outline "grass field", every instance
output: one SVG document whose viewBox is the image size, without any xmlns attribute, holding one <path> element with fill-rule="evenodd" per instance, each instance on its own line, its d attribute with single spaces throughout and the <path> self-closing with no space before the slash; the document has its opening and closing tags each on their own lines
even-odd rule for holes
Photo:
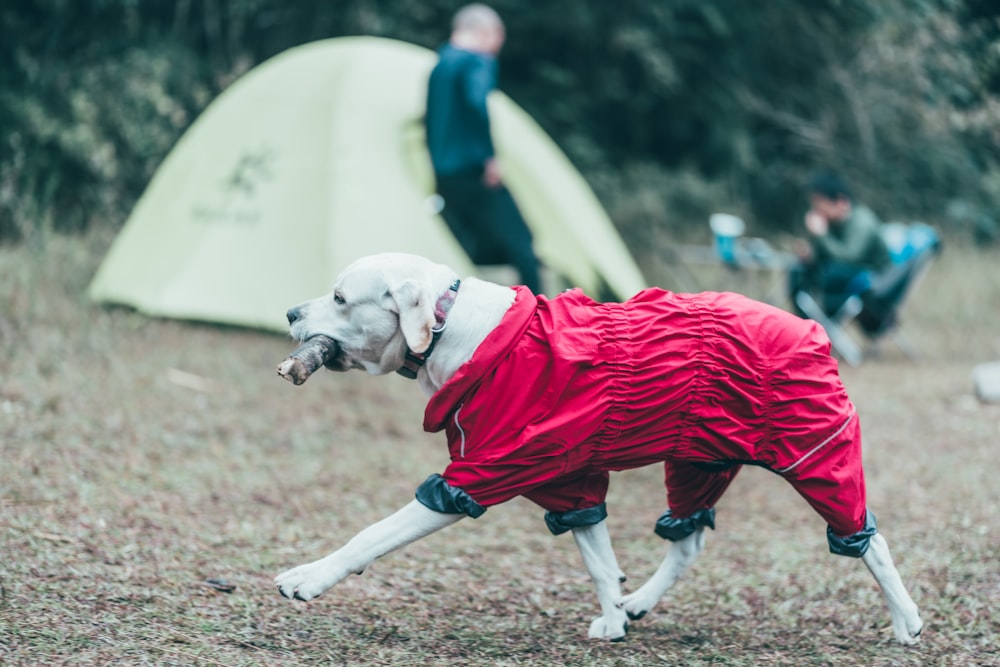
<svg viewBox="0 0 1000 667">
<path fill-rule="evenodd" d="M 274 375 L 274 367 L 292 348 L 282 336 L 154 319 L 89 304 L 82 293 L 107 243 L 96 235 L 83 239 L 50 238 L 43 252 L 20 248 L 0 248 L 0 665 L 926 665 L 945 666 L 1000 665 L 1000 406 L 981 405 L 972 394 L 970 371 L 979 362 L 1000 358 L 1000 276 L 997 254 L 948 246 L 904 323 L 923 358 L 911 364 L 890 344 L 879 358 L 842 374 L 863 419 L 870 503 L 927 626 L 918 648 L 895 646 L 881 594 L 860 561 L 828 555 L 822 521 L 777 477 L 759 469 L 745 470 L 718 507 L 718 524 L 701 559 L 652 614 L 634 624 L 625 643 L 603 644 L 585 638 L 597 602 L 570 535 L 549 536 L 538 508 L 518 499 L 389 556 L 309 604 L 284 601 L 271 583 L 276 573 L 329 552 L 366 525 L 411 500 L 417 484 L 448 462 L 442 438 L 421 433 L 422 395 L 403 378 L 324 373 L 295 388 Z M 651 468 L 613 475 L 608 520 L 630 591 L 652 572 L 667 547 L 650 529 L 664 507 L 660 469 Z M 205 582 L 222 578 L 235 589 L 223 593 Z"/>
</svg>

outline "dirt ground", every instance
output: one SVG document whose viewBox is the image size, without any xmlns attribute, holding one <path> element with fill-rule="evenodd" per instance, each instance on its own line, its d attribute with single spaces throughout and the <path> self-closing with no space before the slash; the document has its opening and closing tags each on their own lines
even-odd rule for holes
<svg viewBox="0 0 1000 667">
<path fill-rule="evenodd" d="M 870 504 L 927 627 L 917 648 L 895 646 L 882 596 L 860 561 L 828 555 L 823 524 L 783 481 L 761 469 L 744 470 L 718 508 L 717 525 L 699 562 L 650 615 L 633 625 L 625 642 L 608 645 L 585 638 L 598 606 L 571 536 L 550 536 L 538 508 L 518 499 L 391 555 L 307 605 L 281 599 L 272 582 L 274 574 L 333 550 L 362 528 L 412 499 L 415 486 L 448 463 L 442 437 L 421 433 L 423 399 L 415 385 L 401 378 L 324 373 L 295 388 L 273 373 L 292 343 L 279 335 L 149 318 L 88 303 L 82 292 L 96 264 L 101 241 L 52 239 L 42 253 L 0 248 L 0 533 L 0 665 L 942 665 L 1000 665 L 1000 485 L 997 481 L 1000 405 L 982 405 L 972 393 L 971 372 L 975 364 L 1000 358 L 1000 276 L 997 253 L 948 246 L 903 323 L 921 358 L 911 362 L 890 342 L 875 359 L 841 373 L 862 418 Z M 609 525 L 630 591 L 652 572 L 668 547 L 651 530 L 664 505 L 660 469 L 650 468 L 612 475 Z"/>
</svg>

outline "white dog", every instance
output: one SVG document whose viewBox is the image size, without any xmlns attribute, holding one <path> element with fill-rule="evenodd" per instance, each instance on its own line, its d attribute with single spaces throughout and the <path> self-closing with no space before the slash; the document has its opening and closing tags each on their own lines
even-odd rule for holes
<svg viewBox="0 0 1000 667">
<path fill-rule="evenodd" d="M 816 324 L 733 294 L 680 295 L 649 289 L 623 304 L 596 304 L 574 290 L 551 300 L 470 277 L 461 281 L 452 269 L 409 254 L 383 254 L 360 259 L 341 273 L 331 293 L 288 311 L 292 337 L 303 342 L 323 334 L 336 342 L 324 364 L 335 371 L 358 369 L 377 375 L 397 371 L 415 378 L 429 397 L 424 428 L 447 431 L 452 463 L 443 475 L 432 475 L 418 488 L 416 500 L 358 534 L 338 551 L 279 575 L 275 582 L 284 597 L 309 601 L 387 553 L 507 499 L 523 494 L 547 509 L 546 522 L 554 533 L 571 531 L 595 585 L 602 613 L 589 625 L 590 638 L 623 640 L 630 621 L 646 614 L 703 550 L 705 525 L 714 528 L 714 504 L 743 464 L 763 465 L 788 480 L 827 522 L 830 547 L 835 553 L 862 558 L 885 594 L 896 639 L 903 644 L 916 644 L 923 626 L 916 606 L 905 589 L 872 514 L 865 507 L 858 421 L 829 354 L 829 342 Z M 665 463 L 669 508 L 656 525 L 656 533 L 674 542 L 656 573 L 634 593 L 622 595 L 623 574 L 615 558 L 605 521 L 608 472 L 658 462 Z"/>
</svg>

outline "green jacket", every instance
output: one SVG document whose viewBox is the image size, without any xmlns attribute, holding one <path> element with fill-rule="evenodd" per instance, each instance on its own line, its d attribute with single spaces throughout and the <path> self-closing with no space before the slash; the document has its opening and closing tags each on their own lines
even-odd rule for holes
<svg viewBox="0 0 1000 667">
<path fill-rule="evenodd" d="M 877 216 L 866 206 L 856 203 L 852 208 L 852 213 L 845 221 L 830 224 L 826 235 L 811 237 L 815 261 L 821 263 L 836 262 L 852 264 L 877 271 L 887 268 L 891 263 L 890 253 L 880 232 L 881 223 Z"/>
</svg>

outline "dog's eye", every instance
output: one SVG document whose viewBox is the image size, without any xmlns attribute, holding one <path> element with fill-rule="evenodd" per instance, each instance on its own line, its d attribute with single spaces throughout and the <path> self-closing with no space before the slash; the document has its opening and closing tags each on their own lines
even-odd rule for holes
<svg viewBox="0 0 1000 667">
<path fill-rule="evenodd" d="M 346 302 L 343 296 L 338 292 L 339 293 L 334 293 L 333 299 L 336 304 L 340 305 L 344 305 Z"/>
</svg>

